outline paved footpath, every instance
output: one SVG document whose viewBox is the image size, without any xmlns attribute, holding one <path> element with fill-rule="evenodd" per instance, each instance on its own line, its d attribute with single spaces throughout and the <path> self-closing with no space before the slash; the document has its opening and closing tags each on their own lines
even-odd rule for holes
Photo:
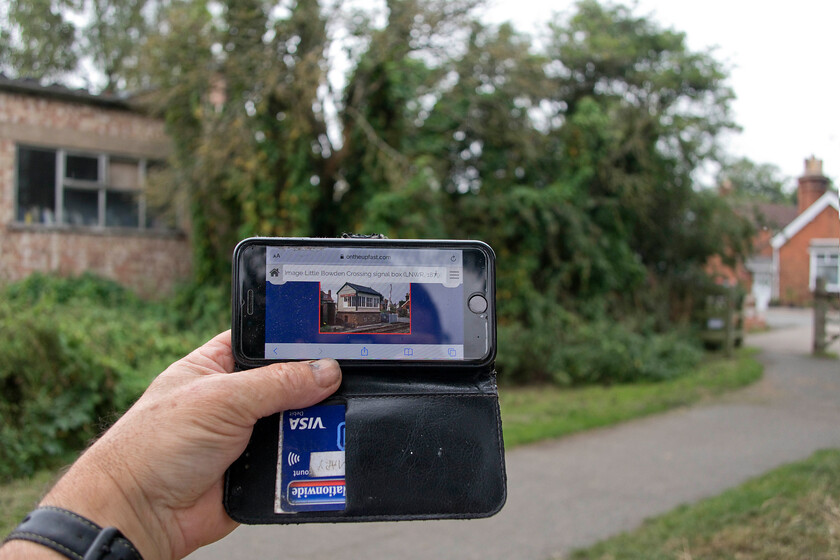
<svg viewBox="0 0 840 560">
<path fill-rule="evenodd" d="M 545 560 L 638 526 L 644 518 L 668 511 L 678 505 L 711 496 L 784 463 L 801 459 L 822 448 L 840 448 L 840 361 L 808 358 L 811 332 L 810 311 L 777 310 L 768 317 L 775 330 L 750 337 L 747 343 L 760 348 L 766 376 L 757 384 L 706 403 L 615 426 L 515 449 L 508 453 L 509 502 L 498 516 L 485 520 L 329 525 L 242 527 L 223 540 L 190 556 L 192 560 L 273 558 L 290 560 L 339 559 L 522 559 Z"/>
</svg>

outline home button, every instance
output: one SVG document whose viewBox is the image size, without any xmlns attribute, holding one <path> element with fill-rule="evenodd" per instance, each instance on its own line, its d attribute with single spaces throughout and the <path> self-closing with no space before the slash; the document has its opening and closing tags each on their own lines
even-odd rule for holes
<svg viewBox="0 0 840 560">
<path fill-rule="evenodd" d="M 487 301 L 485 297 L 481 295 L 473 295 L 468 302 L 468 306 L 470 310 L 474 313 L 484 313 L 487 309 L 488 305 Z"/>
</svg>

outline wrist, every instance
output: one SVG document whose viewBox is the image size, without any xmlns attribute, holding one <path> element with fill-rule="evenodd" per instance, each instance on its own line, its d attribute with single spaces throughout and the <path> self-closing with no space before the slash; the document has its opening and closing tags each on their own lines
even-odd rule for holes
<svg viewBox="0 0 840 560">
<path fill-rule="evenodd" d="M 32 553 L 41 558 L 56 557 L 46 551 L 51 550 L 73 560 L 143 560 L 135 546 L 115 526 L 103 527 L 94 522 L 71 511 L 53 506 L 41 506 L 27 514 L 18 526 L 6 537 L 5 541 L 27 541 L 41 546 L 43 550 L 29 548 Z"/>
<path fill-rule="evenodd" d="M 0 560 L 12 560 L 24 558 L 30 560 L 36 559 L 51 560 L 67 560 L 65 556 L 52 549 L 31 541 L 19 540 L 11 540 L 0 545 Z"/>
<path fill-rule="evenodd" d="M 68 472 L 43 499 L 39 505 L 57 507 L 69 510 L 103 527 L 115 526 L 137 549 L 145 560 L 165 559 L 170 557 L 168 542 L 164 531 L 156 530 L 160 525 L 150 505 L 132 479 L 117 471 L 112 475 L 110 466 L 97 457 L 93 447 L 80 458 Z M 120 484 L 117 480 L 126 480 L 132 484 Z"/>
</svg>

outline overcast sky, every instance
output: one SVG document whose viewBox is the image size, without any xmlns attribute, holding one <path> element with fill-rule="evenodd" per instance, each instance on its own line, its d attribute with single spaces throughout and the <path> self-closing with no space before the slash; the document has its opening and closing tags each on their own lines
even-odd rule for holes
<svg viewBox="0 0 840 560">
<path fill-rule="evenodd" d="M 638 0 L 635 14 L 650 15 L 663 27 L 685 32 L 689 47 L 695 50 L 716 47 L 716 57 L 729 67 L 732 86 L 737 97 L 733 107 L 736 121 L 743 127 L 743 132 L 726 137 L 729 153 L 746 156 L 758 163 L 775 163 L 791 180 L 791 187 L 804 168 L 804 159 L 812 155 L 824 161 L 824 173 L 838 181 L 840 177 L 840 31 L 840 2 L 828 0 L 799 0 L 795 2 L 760 2 L 749 0 L 706 0 L 702 2 L 688 2 L 676 0 Z M 573 0 L 489 0 L 490 4 L 485 17 L 488 22 L 512 21 L 519 30 L 532 33 L 555 12 L 568 12 L 574 5 Z"/>
</svg>

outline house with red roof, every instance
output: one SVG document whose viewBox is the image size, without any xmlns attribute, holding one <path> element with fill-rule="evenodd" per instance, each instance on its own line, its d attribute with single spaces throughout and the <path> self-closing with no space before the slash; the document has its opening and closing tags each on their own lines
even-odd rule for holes
<svg viewBox="0 0 840 560">
<path fill-rule="evenodd" d="M 766 235 L 772 231 L 773 235 L 764 247 L 759 246 L 757 255 L 746 264 L 753 276 L 753 293 L 759 306 L 762 299 L 767 297 L 784 305 L 806 305 L 812 300 L 817 278 L 825 278 L 828 292 L 840 293 L 840 214 L 837 191 L 831 188 L 829 179 L 823 174 L 821 160 L 811 157 L 805 161 L 805 171 L 798 181 L 796 216 L 775 231 L 768 228 Z M 761 231 L 757 240 L 761 239 Z"/>
</svg>

